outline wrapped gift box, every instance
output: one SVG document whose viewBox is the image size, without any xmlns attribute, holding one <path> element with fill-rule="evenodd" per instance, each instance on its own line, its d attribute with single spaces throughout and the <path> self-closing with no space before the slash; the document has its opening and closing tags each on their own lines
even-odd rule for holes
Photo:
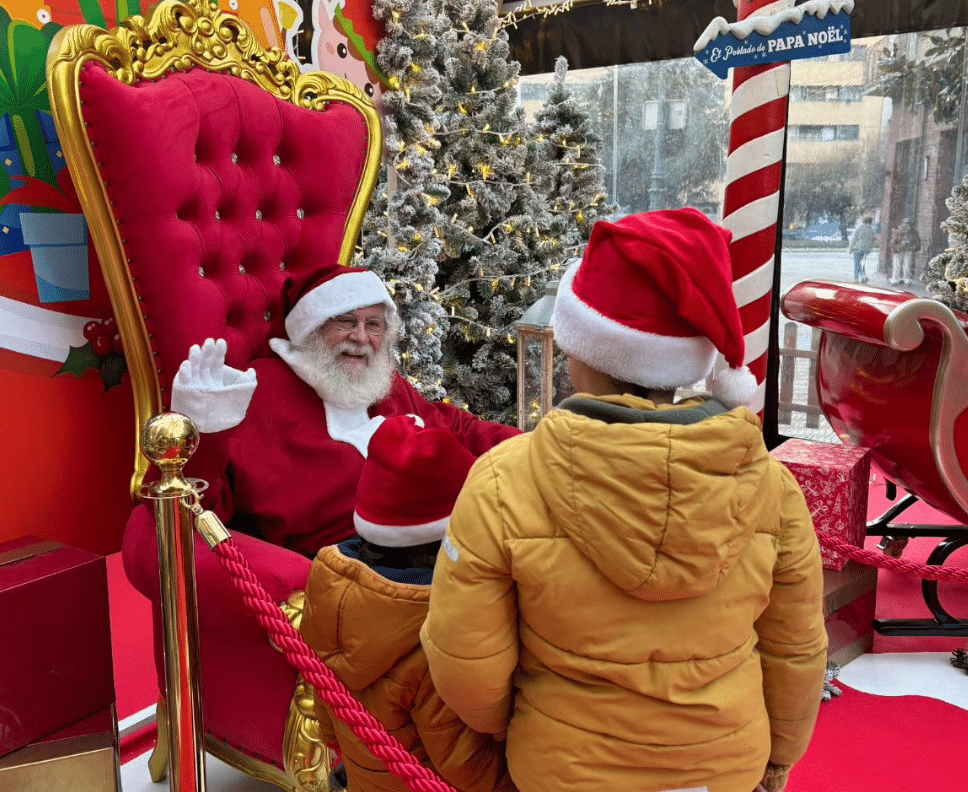
<svg viewBox="0 0 968 792">
<path fill-rule="evenodd" d="M 875 617 L 876 599 L 877 569 L 849 560 L 841 570 L 824 570 L 824 608 L 825 624 L 828 637 L 828 657 L 842 666 L 872 649 L 874 634 L 873 622 Z"/>
<path fill-rule="evenodd" d="M 99 712 L 112 708 L 115 702 L 106 565 L 105 558 L 86 551 L 31 537 L 24 537 L 0 545 L 0 689 L 0 757 L 10 753 Z"/>
<path fill-rule="evenodd" d="M 866 536 L 867 507 L 870 471 L 870 450 L 845 445 L 790 439 L 775 448 L 770 454 L 786 466 L 793 474 L 803 491 L 816 528 L 821 529 L 857 547 L 862 547 Z M 821 542 L 821 554 L 825 569 L 841 570 L 848 559 L 836 551 L 826 548 Z"/>
<path fill-rule="evenodd" d="M 0 790 L 15 790 L 19 792 L 49 792 L 53 790 L 69 790 L 73 792 L 117 792 L 121 790 L 118 734 L 115 707 L 108 708 L 0 758 Z"/>
</svg>

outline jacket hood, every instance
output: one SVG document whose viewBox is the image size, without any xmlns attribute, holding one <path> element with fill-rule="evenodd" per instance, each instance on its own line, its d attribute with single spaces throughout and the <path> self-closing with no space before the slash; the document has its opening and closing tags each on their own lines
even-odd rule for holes
<svg viewBox="0 0 968 792">
<path fill-rule="evenodd" d="M 312 635 L 307 638 L 314 649 L 350 690 L 362 690 L 384 676 L 403 657 L 420 649 L 419 631 L 428 611 L 430 586 L 393 582 L 358 560 L 342 553 L 338 546 L 325 547 L 317 554 L 307 586 L 307 612 L 304 617 L 304 625 L 311 619 Z"/>
<path fill-rule="evenodd" d="M 535 485 L 555 524 L 603 574 L 624 591 L 645 600 L 658 601 L 692 598 L 712 590 L 732 568 L 752 537 L 763 499 L 757 497 L 767 475 L 769 460 L 757 417 L 744 407 L 712 416 L 693 414 L 705 404 L 700 399 L 657 408 L 651 401 L 625 395 L 575 398 L 582 414 L 567 407 L 568 403 L 546 415 L 533 432 L 528 454 Z"/>
</svg>

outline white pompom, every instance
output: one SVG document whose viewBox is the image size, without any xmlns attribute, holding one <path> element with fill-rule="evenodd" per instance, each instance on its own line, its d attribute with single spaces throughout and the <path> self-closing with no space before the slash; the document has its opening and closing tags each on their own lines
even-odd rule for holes
<svg viewBox="0 0 968 792">
<path fill-rule="evenodd" d="M 718 372 L 713 380 L 711 389 L 712 397 L 729 409 L 750 404 L 757 388 L 757 383 L 755 377 L 746 366 L 736 369 L 725 369 Z"/>
</svg>

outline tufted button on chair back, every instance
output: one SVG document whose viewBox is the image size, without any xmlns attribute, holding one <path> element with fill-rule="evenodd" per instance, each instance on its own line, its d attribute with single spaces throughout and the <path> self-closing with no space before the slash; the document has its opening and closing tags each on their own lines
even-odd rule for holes
<svg viewBox="0 0 968 792">
<path fill-rule="evenodd" d="M 64 29 L 54 41 L 48 63 L 53 110 L 70 170 L 77 184 L 115 309 L 135 390 L 138 426 L 169 405 L 171 383 L 190 346 L 210 337 L 228 340 L 228 365 L 245 370 L 253 359 L 269 354 L 268 339 L 284 335 L 285 297 L 292 279 L 306 279 L 318 267 L 349 261 L 376 178 L 381 150 L 380 122 L 370 101 L 354 85 L 326 73 L 304 74 L 278 51 L 263 51 L 242 22 L 199 1 L 161 3 L 149 22 L 133 16 L 114 35 L 88 25 Z M 134 485 L 139 484 L 146 467 L 139 453 Z"/>
</svg>

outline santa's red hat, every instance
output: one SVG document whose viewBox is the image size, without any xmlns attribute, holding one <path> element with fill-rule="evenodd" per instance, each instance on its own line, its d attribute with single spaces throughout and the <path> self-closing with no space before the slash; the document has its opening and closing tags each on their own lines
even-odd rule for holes
<svg viewBox="0 0 968 792">
<path fill-rule="evenodd" d="M 396 313 L 396 307 L 382 280 L 374 273 L 364 268 L 334 265 L 316 273 L 304 283 L 293 283 L 290 287 L 292 306 L 286 315 L 285 326 L 290 341 L 297 345 L 302 344 L 311 333 L 331 318 L 360 308 L 382 303 L 387 307 L 387 318 Z"/>
<path fill-rule="evenodd" d="M 697 383 L 711 374 L 718 350 L 730 368 L 717 373 L 712 384 L 712 396 L 729 408 L 749 404 L 758 383 L 744 364 L 745 341 L 733 290 L 729 244 L 732 234 L 693 208 L 647 212 L 629 216 L 615 223 L 601 222 L 595 224 L 581 264 L 566 271 L 559 286 L 553 317 L 554 339 L 566 354 L 621 381 L 653 389 L 669 390 Z"/>
<path fill-rule="evenodd" d="M 408 547 L 441 540 L 445 533 L 455 501 L 476 458 L 464 447 L 453 433 L 442 428 L 420 428 L 412 415 L 387 417 L 370 438 L 365 462 L 358 486 L 354 523 L 358 534 L 369 542 L 386 547 Z"/>
</svg>

